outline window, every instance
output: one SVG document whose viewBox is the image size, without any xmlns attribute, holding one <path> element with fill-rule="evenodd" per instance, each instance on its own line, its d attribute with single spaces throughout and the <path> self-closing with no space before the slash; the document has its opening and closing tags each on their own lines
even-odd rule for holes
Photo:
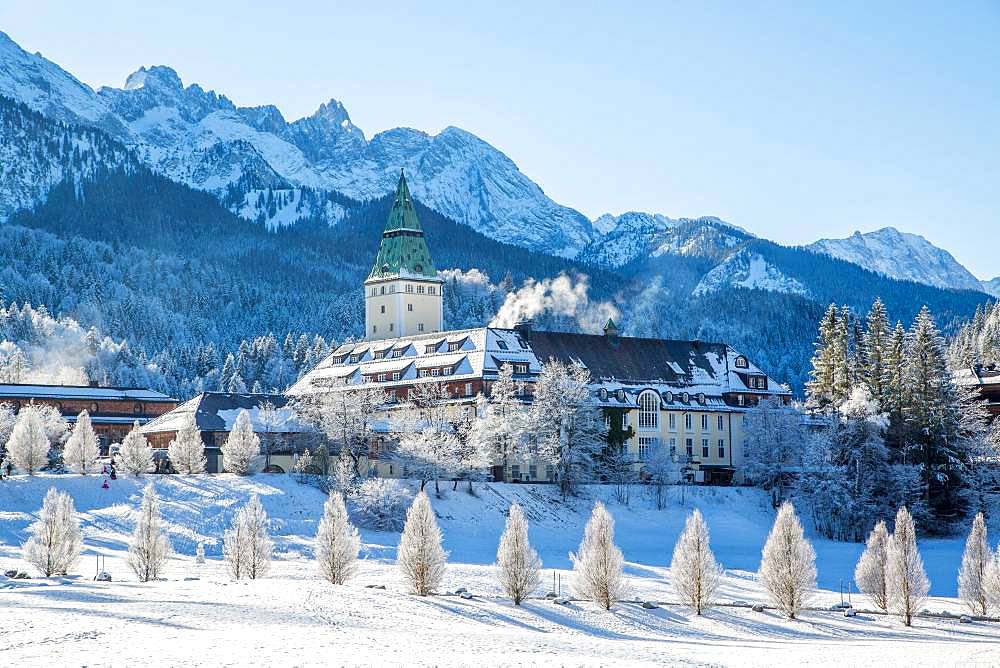
<svg viewBox="0 0 1000 668">
<path fill-rule="evenodd" d="M 686 454 L 689 458 L 693 456 L 693 438 L 686 438 L 685 441 L 686 450 Z"/>
<path fill-rule="evenodd" d="M 384 373 L 379 373 L 377 376 L 377 381 L 380 382 L 385 382 L 386 380 L 386 374 Z"/>
<path fill-rule="evenodd" d="M 677 448 L 677 440 L 674 436 L 669 439 L 669 453 L 672 458 L 676 456 Z"/>
<path fill-rule="evenodd" d="M 656 392 L 649 391 L 645 391 L 640 394 L 638 402 L 639 409 L 638 418 L 638 428 L 648 430 L 658 429 L 659 403 L 659 398 Z"/>
<path fill-rule="evenodd" d="M 702 442 L 702 458 L 709 458 L 709 439 L 703 437 Z"/>
<path fill-rule="evenodd" d="M 408 312 L 412 312 L 413 310 L 413 305 L 412 303 L 408 303 L 407 306 L 407 310 Z"/>
<path fill-rule="evenodd" d="M 418 331 L 423 332 L 424 330 L 424 323 L 419 323 L 418 326 Z"/>
<path fill-rule="evenodd" d="M 90 411 L 91 413 L 95 413 L 99 412 L 99 406 L 97 402 L 92 402 L 90 406 Z M 17 405 L 18 409 L 20 407 L 19 402 Z"/>
<path fill-rule="evenodd" d="M 706 414 L 701 414 L 701 427 L 702 431 L 707 431 L 709 428 L 709 416 Z"/>
<path fill-rule="evenodd" d="M 359 362 L 361 358 L 361 354 L 352 354 L 350 357 L 350 362 L 355 363 Z M 374 331 L 374 326 L 373 329 Z"/>
<path fill-rule="evenodd" d="M 718 456 L 721 460 L 725 458 L 725 439 L 718 439 Z"/>
<path fill-rule="evenodd" d="M 450 367 L 446 367 L 442 369 L 442 374 L 446 376 L 452 375 L 453 371 L 454 370 Z"/>
<path fill-rule="evenodd" d="M 404 351 L 401 349 L 397 349 L 392 352 L 392 357 L 394 358 L 398 358 L 402 357 Z"/>
<path fill-rule="evenodd" d="M 683 403 L 688 404 L 690 401 L 690 396 L 688 392 L 683 392 L 681 398 Z"/>
<path fill-rule="evenodd" d="M 674 396 L 672 391 L 667 391 L 662 394 L 664 402 L 669 404 L 674 402 Z"/>
<path fill-rule="evenodd" d="M 381 305 L 380 307 L 380 311 L 383 315 L 386 311 L 386 309 L 385 305 Z"/>
<path fill-rule="evenodd" d="M 687 430 L 691 430 L 692 428 L 692 415 L 689 413 L 685 413 L 684 417 L 685 419 L 685 429 Z"/>
<path fill-rule="evenodd" d="M 380 294 L 384 295 L 386 293 L 386 289 L 384 285 L 380 287 Z"/>
<path fill-rule="evenodd" d="M 676 414 L 670 413 L 668 416 L 668 426 L 671 431 L 676 431 L 677 427 L 676 422 Z"/>
<path fill-rule="evenodd" d="M 425 286 L 421 285 L 417 285 L 417 294 L 424 294 L 425 292 Z"/>
<path fill-rule="evenodd" d="M 472 383 L 466 383 L 464 388 L 465 392 L 465 396 L 472 396 L 473 392 L 473 388 Z"/>
<path fill-rule="evenodd" d="M 505 341 L 501 340 L 498 340 L 497 343 L 498 348 L 502 350 L 508 350 L 508 347 Z"/>
<path fill-rule="evenodd" d="M 516 464 L 511 464 L 511 478 L 515 480 L 520 480 L 520 465 Z"/>
<path fill-rule="evenodd" d="M 436 352 L 437 345 L 426 345 L 425 348 L 425 354 L 428 354 Z"/>
<path fill-rule="evenodd" d="M 530 464 L 528 468 L 529 472 L 528 471 L 529 479 L 533 479 L 537 478 L 537 464 Z"/>
<path fill-rule="evenodd" d="M 372 331 L 374 334 L 377 330 L 377 326 L 376 325 L 372 325 Z"/>
<path fill-rule="evenodd" d="M 622 422 L 621 427 L 623 431 L 627 431 L 629 428 L 629 421 L 627 412 L 622 412 Z"/>
<path fill-rule="evenodd" d="M 550 464 L 546 464 L 546 472 L 545 474 L 547 479 L 551 481 L 555 479 L 555 470 L 554 465 Z"/>
<path fill-rule="evenodd" d="M 659 445 L 659 439 L 656 437 L 639 437 L 638 442 L 638 450 L 639 458 L 644 460 L 648 458 Z"/>
<path fill-rule="evenodd" d="M 513 371 L 517 374 L 527 374 L 529 367 L 527 363 L 515 363 L 513 366 Z"/>
<path fill-rule="evenodd" d="M 439 369 L 435 367 L 431 369 L 431 376 L 435 376 L 435 377 L 439 375 Z"/>
<path fill-rule="evenodd" d="M 420 377 L 427 377 L 429 374 L 429 370 L 427 369 L 420 369 L 418 375 Z"/>
<path fill-rule="evenodd" d="M 748 368 L 748 362 L 747 358 L 741 355 L 736 357 L 735 362 L 735 366 L 738 368 Z"/>
<path fill-rule="evenodd" d="M 705 405 L 706 401 L 706 395 L 703 393 L 698 393 L 697 396 L 697 402 L 701 405 Z"/>
<path fill-rule="evenodd" d="M 448 351 L 451 352 L 459 350 L 461 346 L 461 342 L 449 342 L 448 347 Z"/>
<path fill-rule="evenodd" d="M 427 290 L 428 294 L 432 294 L 430 295 L 436 294 L 436 288 L 433 286 L 429 286 Z"/>
<path fill-rule="evenodd" d="M 518 343 L 520 348 L 526 350 L 530 349 L 528 345 L 522 338 L 518 337 Z"/>
<path fill-rule="evenodd" d="M 405 292 L 408 293 L 413 293 L 413 285 L 411 284 L 406 284 L 405 288 Z"/>
<path fill-rule="evenodd" d="M 722 415 L 718 415 L 717 418 L 717 430 L 720 431 L 720 432 L 724 430 L 724 420 Z"/>
<path fill-rule="evenodd" d="M 389 326 L 389 331 L 393 331 L 394 329 L 394 323 L 390 323 Z"/>
<path fill-rule="evenodd" d="M 400 371 L 396 371 L 392 373 L 392 380 L 396 381 L 400 380 Z"/>
<path fill-rule="evenodd" d="M 392 294 L 396 292 L 396 288 L 395 284 L 391 284 L 389 287 L 389 293 Z"/>
<path fill-rule="evenodd" d="M 602 401 L 607 401 L 608 397 L 608 393 L 606 388 L 600 388 L 598 392 L 599 399 Z"/>
<path fill-rule="evenodd" d="M 745 400 L 744 395 L 740 394 L 737 397 L 737 402 L 739 406 L 744 406 L 745 404 Z"/>
<path fill-rule="evenodd" d="M 374 359 L 383 359 L 385 356 L 386 352 L 384 351 L 378 351 L 374 353 Z"/>
</svg>

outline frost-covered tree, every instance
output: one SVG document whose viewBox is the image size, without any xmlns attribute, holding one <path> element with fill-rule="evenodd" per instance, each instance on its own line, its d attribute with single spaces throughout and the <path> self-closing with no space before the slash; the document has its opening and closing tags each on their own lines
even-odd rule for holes
<svg viewBox="0 0 1000 668">
<path fill-rule="evenodd" d="M 859 591 L 865 594 L 883 611 L 888 611 L 888 596 L 887 573 L 888 546 L 890 538 L 885 522 L 880 520 L 873 529 L 867 541 L 865 549 L 856 565 L 854 578 Z"/>
<path fill-rule="evenodd" d="M 1000 609 L 1000 545 L 997 550 L 994 550 L 992 558 L 986 570 L 984 581 L 984 590 L 987 598 L 989 611 Z"/>
<path fill-rule="evenodd" d="M 370 384 L 358 386 L 350 385 L 341 378 L 323 391 L 303 396 L 294 403 L 293 410 L 301 420 L 316 427 L 331 445 L 331 451 L 335 450 L 339 453 L 345 453 L 351 457 L 356 475 L 362 474 L 361 462 L 367 457 L 379 408 L 389 403 L 389 396 L 382 387 Z"/>
<path fill-rule="evenodd" d="M 627 595 L 628 587 L 623 571 L 624 559 L 621 550 L 616 546 L 614 536 L 614 519 L 599 500 L 594 506 L 591 516 L 585 528 L 584 537 L 576 553 L 570 553 L 574 574 L 572 589 L 581 598 L 594 601 L 605 610 L 610 610 L 613 605 Z"/>
<path fill-rule="evenodd" d="M 297 458 L 293 467 L 293 471 L 298 475 L 300 480 L 311 471 L 308 470 L 312 467 L 312 456 L 307 447 Z"/>
<path fill-rule="evenodd" d="M 429 498 L 422 490 L 416 497 L 407 513 L 406 520 L 397 553 L 397 564 L 411 593 L 423 596 L 431 594 L 441 586 L 446 568 L 447 553 L 442 549 L 442 537 Z"/>
<path fill-rule="evenodd" d="M 596 459 L 607 444 L 607 428 L 602 414 L 591 395 L 589 371 L 573 364 L 565 364 L 552 360 L 544 365 L 535 387 L 534 400 L 528 416 L 528 427 L 535 435 L 537 456 L 554 466 L 561 493 L 565 496 L 573 491 L 581 483 L 591 479 Z"/>
<path fill-rule="evenodd" d="M 884 411 L 887 403 L 887 384 L 889 372 L 887 361 L 891 339 L 887 312 L 884 304 L 880 298 L 876 298 L 867 316 L 866 329 L 863 340 L 863 349 L 858 356 L 862 358 L 861 381 L 866 386 L 870 394 Z"/>
<path fill-rule="evenodd" d="M 357 513 L 365 527 L 380 531 L 399 531 L 403 525 L 406 512 L 412 501 L 412 493 L 396 479 L 368 478 L 357 487 L 354 499 Z"/>
<path fill-rule="evenodd" d="M 922 559 L 917 548 L 914 521 L 905 506 L 898 510 L 895 521 L 895 528 L 889 543 L 887 567 L 887 576 L 890 610 L 900 616 L 906 626 L 910 626 L 913 618 L 923 604 L 929 591 L 929 583 L 924 568 Z"/>
<path fill-rule="evenodd" d="M 48 463 L 49 441 L 46 435 L 43 423 L 38 413 L 30 407 L 25 407 L 19 413 L 7 444 L 7 456 L 11 463 L 20 471 L 29 475 L 33 475 L 44 467 Z"/>
<path fill-rule="evenodd" d="M 315 541 L 316 558 L 321 575 L 333 584 L 343 584 L 357 572 L 357 561 L 361 543 L 358 531 L 349 519 L 343 496 L 340 492 L 332 492 L 324 505 L 324 513 L 319 525 Z"/>
<path fill-rule="evenodd" d="M 541 560 L 529 541 L 527 521 L 519 504 L 514 503 L 510 507 L 504 531 L 501 537 L 497 553 L 496 568 L 497 577 L 503 591 L 517 606 L 540 585 Z"/>
<path fill-rule="evenodd" d="M 126 471 L 135 475 L 141 475 L 153 469 L 153 454 L 147 440 L 140 430 L 139 422 L 135 421 L 132 429 L 123 440 L 118 455 L 118 461 Z"/>
<path fill-rule="evenodd" d="M 88 411 L 84 410 L 78 416 L 72 432 L 63 449 L 63 461 L 70 470 L 85 475 L 96 468 L 96 462 L 100 454 L 97 436 L 93 429 Z"/>
<path fill-rule="evenodd" d="M 260 439 L 254 431 L 249 414 L 245 409 L 241 409 L 229 434 L 221 449 L 224 470 L 239 475 L 247 475 L 252 472 L 252 466 L 255 460 L 260 454 Z"/>
<path fill-rule="evenodd" d="M 675 546 L 671 564 L 671 578 L 674 589 L 681 601 L 700 615 L 714 604 L 721 581 L 722 572 L 709 545 L 709 532 L 700 512 L 696 509 L 688 516 L 684 529 Z"/>
<path fill-rule="evenodd" d="M 354 492 L 358 477 L 354 470 L 353 460 L 348 453 L 342 453 L 337 459 L 333 468 L 332 477 L 336 488 L 346 497 L 350 495 Z"/>
<path fill-rule="evenodd" d="M 502 364 L 496 380 L 492 383 L 488 397 L 481 395 L 476 418 L 471 421 L 467 439 L 480 453 L 483 460 L 501 466 L 505 473 L 510 463 L 523 458 L 527 454 L 526 431 L 526 422 L 527 410 L 520 397 L 524 392 L 522 383 L 516 382 L 513 378 L 513 367 L 509 364 Z"/>
<path fill-rule="evenodd" d="M 812 364 L 811 380 L 806 384 L 807 396 L 810 407 L 821 409 L 837 406 L 846 397 L 850 387 L 849 333 L 848 326 L 849 320 L 847 307 L 842 315 L 835 304 L 830 304 L 820 324 Z"/>
<path fill-rule="evenodd" d="M 128 563 L 140 581 L 145 582 L 155 579 L 159 576 L 172 553 L 172 546 L 163 528 L 160 512 L 160 501 L 152 482 L 145 487 L 137 521 L 128 549 Z"/>
<path fill-rule="evenodd" d="M 759 577 L 774 605 L 791 619 L 805 606 L 816 587 L 815 552 L 810 542 L 805 538 L 803 528 L 791 503 L 786 501 L 779 509 L 774 523 L 763 549 Z"/>
<path fill-rule="evenodd" d="M 987 615 L 991 606 L 986 587 L 987 574 L 993 557 L 992 551 L 989 545 L 985 520 L 982 513 L 977 513 L 974 519 L 967 540 L 958 577 L 958 591 L 959 597 L 966 605 L 973 614 L 983 616 Z"/>
<path fill-rule="evenodd" d="M 455 433 L 443 430 L 451 427 L 438 428 L 433 426 L 419 425 L 405 432 L 399 441 L 396 452 L 398 458 L 405 463 L 406 476 L 420 480 L 420 489 L 423 490 L 427 482 L 431 480 L 435 481 L 435 491 L 439 494 L 439 479 L 448 476 L 455 471 L 460 453 L 461 442 Z"/>
<path fill-rule="evenodd" d="M 50 488 L 44 498 L 38 519 L 28 528 L 29 538 L 23 546 L 22 552 L 24 560 L 36 567 L 44 576 L 67 574 L 79 559 L 82 545 L 82 535 L 72 499 L 67 493 Z"/>
<path fill-rule="evenodd" d="M 253 494 L 245 506 L 239 509 L 230 528 L 225 534 L 223 548 L 223 555 L 230 573 L 237 580 L 247 577 L 254 579 L 264 576 L 269 571 L 273 547 L 268 528 L 269 523 L 267 515 L 257 495 Z"/>
<path fill-rule="evenodd" d="M 205 448 L 201 433 L 198 429 L 193 414 L 185 417 L 173 440 L 168 444 L 168 455 L 171 463 L 177 472 L 183 474 L 197 474 L 205 472 L 206 463 Z"/>
<path fill-rule="evenodd" d="M 0 403 L 0 460 L 2 460 L 6 452 L 5 448 L 11 433 L 16 423 L 17 415 L 12 404 L 8 403 Z"/>
<path fill-rule="evenodd" d="M 780 397 L 766 397 L 746 412 L 744 419 L 744 469 L 746 477 L 756 485 L 771 492 L 772 503 L 776 508 L 785 497 L 785 477 L 781 474 L 787 466 L 797 464 L 808 436 L 803 424 L 802 414 L 793 407 L 784 405 Z"/>
</svg>

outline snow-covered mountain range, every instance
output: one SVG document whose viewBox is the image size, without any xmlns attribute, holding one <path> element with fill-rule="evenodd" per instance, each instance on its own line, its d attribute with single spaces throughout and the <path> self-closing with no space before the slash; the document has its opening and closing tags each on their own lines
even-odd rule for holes
<svg viewBox="0 0 1000 668">
<path fill-rule="evenodd" d="M 866 233 L 857 232 L 845 239 L 822 239 L 808 246 L 810 250 L 825 253 L 865 267 L 891 277 L 918 282 L 945 288 L 966 289 L 982 291 L 985 286 L 948 252 L 935 246 L 919 235 L 902 232 L 892 227 L 886 227 L 875 231 Z"/>
</svg>

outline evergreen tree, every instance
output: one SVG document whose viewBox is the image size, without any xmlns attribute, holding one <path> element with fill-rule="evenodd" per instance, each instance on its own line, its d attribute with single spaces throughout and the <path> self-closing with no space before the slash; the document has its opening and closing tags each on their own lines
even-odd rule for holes
<svg viewBox="0 0 1000 668">
<path fill-rule="evenodd" d="M 598 500 L 594 506 L 591 517 L 586 526 L 584 536 L 577 552 L 570 555 L 574 570 L 573 589 L 580 598 L 594 601 L 605 610 L 610 610 L 613 605 L 627 595 L 628 589 L 623 570 L 624 560 L 622 553 L 614 542 L 614 520 L 603 504 Z"/>
<path fill-rule="evenodd" d="M 144 491 L 138 518 L 128 550 L 128 563 L 141 582 L 145 582 L 158 578 L 173 551 L 169 540 L 163 531 L 159 498 L 152 483 L 148 483 Z"/>
<path fill-rule="evenodd" d="M 350 521 L 342 493 L 332 492 L 324 505 L 324 513 L 319 525 L 315 542 L 316 557 L 320 572 L 331 584 L 343 584 L 357 572 L 357 561 L 361 543 L 358 531 Z"/>
<path fill-rule="evenodd" d="M 958 589 L 959 597 L 974 615 L 986 616 L 991 606 L 987 592 L 987 574 L 993 555 L 988 541 L 986 524 L 982 513 L 976 513 L 966 544 L 958 577 Z"/>
<path fill-rule="evenodd" d="M 422 490 L 416 497 L 406 515 L 406 519 L 397 553 L 397 563 L 412 593 L 422 596 L 427 596 L 440 588 L 445 573 L 447 556 L 441 545 L 442 537 L 429 498 Z"/>
<path fill-rule="evenodd" d="M 497 577 L 504 592 L 517 606 L 540 585 L 540 577 L 541 561 L 529 542 L 527 521 L 520 506 L 514 502 L 510 507 L 505 528 L 500 540 L 497 554 L 496 567 Z"/>
<path fill-rule="evenodd" d="M 24 560 L 37 568 L 45 577 L 67 574 L 79 559 L 82 543 L 82 535 L 72 499 L 67 493 L 50 488 L 44 498 L 38 519 L 27 529 L 30 536 L 23 546 L 22 551 Z"/>
<path fill-rule="evenodd" d="M 715 559 L 709 545 L 709 533 L 700 513 L 696 508 L 688 517 L 684 529 L 675 546 L 670 569 L 674 589 L 683 603 L 694 610 L 697 616 L 712 606 L 721 584 L 722 571 Z"/>
<path fill-rule="evenodd" d="M 838 340 L 840 325 L 836 304 L 830 304 L 819 326 L 819 332 L 812 361 L 811 380 L 806 383 L 807 395 L 811 406 L 822 409 L 836 402 L 836 392 L 838 368 L 837 354 Z"/>
<path fill-rule="evenodd" d="M 861 379 L 868 389 L 871 395 L 878 403 L 882 410 L 888 410 L 887 387 L 890 375 L 888 365 L 891 343 L 887 312 L 881 298 L 877 298 L 867 316 L 867 326 L 863 340 L 863 362 Z"/>
<path fill-rule="evenodd" d="M 96 462 L 100 454 L 97 437 L 92 427 L 88 411 L 84 410 L 78 416 L 71 435 L 64 446 L 63 451 L 63 461 L 70 470 L 85 475 L 96 468 Z"/>
</svg>

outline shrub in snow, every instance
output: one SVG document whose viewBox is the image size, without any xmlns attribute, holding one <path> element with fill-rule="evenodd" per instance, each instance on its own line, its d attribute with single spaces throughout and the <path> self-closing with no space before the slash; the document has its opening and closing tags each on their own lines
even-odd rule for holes
<svg viewBox="0 0 1000 668">
<path fill-rule="evenodd" d="M 342 494 L 338 492 L 332 492 L 326 502 L 324 508 L 324 514 L 320 522 L 315 541 L 316 556 L 320 572 L 332 584 L 343 584 L 356 573 L 358 554 L 361 543 L 358 531 L 349 519 Z"/>
<path fill-rule="evenodd" d="M 541 584 L 540 576 L 541 562 L 537 553 L 530 544 L 528 536 L 528 525 L 521 507 L 515 503 L 510 506 L 505 529 L 501 537 L 497 555 L 496 568 L 498 580 L 504 592 L 518 605 Z"/>
<path fill-rule="evenodd" d="M 988 570 L 992 561 L 993 555 L 988 543 L 987 530 L 983 514 L 979 512 L 975 517 L 966 543 L 958 578 L 958 595 L 974 615 L 986 616 L 992 605 L 987 594 L 986 583 Z"/>
<path fill-rule="evenodd" d="M 603 609 L 608 610 L 627 594 L 627 585 L 624 578 L 623 567 L 624 561 L 622 553 L 614 543 L 614 520 L 603 504 L 597 501 L 586 526 L 584 536 L 577 553 L 569 555 L 574 569 L 573 591 L 579 597 L 597 602 Z"/>
<path fill-rule="evenodd" d="M 225 471 L 242 475 L 250 474 L 253 461 L 260 455 L 260 439 L 254 432 L 249 415 L 246 410 L 241 410 L 238 415 L 233 427 L 221 449 L 223 457 L 223 467 Z"/>
<path fill-rule="evenodd" d="M 421 596 L 429 595 L 439 588 L 445 573 L 447 553 L 443 549 L 441 543 L 442 537 L 429 499 L 426 493 L 421 491 L 414 500 L 408 511 L 397 554 L 397 563 L 411 592 Z"/>
<path fill-rule="evenodd" d="M 368 528 L 381 531 L 399 531 L 403 525 L 406 511 L 412 501 L 412 493 L 395 479 L 370 478 L 359 485 L 354 498 L 358 515 L 362 521 L 362 525 Z"/>
<path fill-rule="evenodd" d="M 878 608 L 884 611 L 888 611 L 887 564 L 887 552 L 890 538 L 884 521 L 878 521 L 868 538 L 866 546 L 855 568 L 855 582 L 860 592 L 866 594 Z"/>
<path fill-rule="evenodd" d="M 141 475 L 153 469 L 153 452 L 141 430 L 137 420 L 132 429 L 123 440 L 118 455 L 118 460 L 124 470 L 135 475 Z"/>
<path fill-rule="evenodd" d="M 205 471 L 206 461 L 204 444 L 193 415 L 185 418 L 175 437 L 168 446 L 168 456 L 173 467 L 179 474 L 199 474 Z"/>
<path fill-rule="evenodd" d="M 7 456 L 10 462 L 21 472 L 32 475 L 43 468 L 48 462 L 49 443 L 42 420 L 37 412 L 30 407 L 26 407 L 20 411 L 7 444 Z"/>
<path fill-rule="evenodd" d="M 88 411 L 84 410 L 78 416 L 72 432 L 63 449 L 63 461 L 70 470 L 85 475 L 91 471 L 96 470 L 96 462 L 100 454 L 97 437 L 93 429 Z"/>
<path fill-rule="evenodd" d="M 767 591 L 773 604 L 787 616 L 792 619 L 804 606 L 816 586 L 815 552 L 809 541 L 805 538 L 803 528 L 791 503 L 785 502 L 781 506 L 763 549 L 759 578 Z"/>
<path fill-rule="evenodd" d="M 253 495 L 247 504 L 238 511 L 229 530 L 225 533 L 223 549 L 223 554 L 231 575 L 237 580 L 247 577 L 254 579 L 261 577 L 267 573 L 271 560 L 273 545 L 268 532 L 268 518 L 257 495 Z"/>
<path fill-rule="evenodd" d="M 128 550 L 128 564 L 142 583 L 159 577 L 173 550 L 169 540 L 163 531 L 160 510 L 159 498 L 151 482 L 145 488 L 137 521 Z"/>
<path fill-rule="evenodd" d="M 690 607 L 699 615 L 714 604 L 719 587 L 722 573 L 709 546 L 709 533 L 699 510 L 694 510 L 688 518 L 684 529 L 675 546 L 671 566 L 671 576 L 674 589 L 681 601 Z"/>
<path fill-rule="evenodd" d="M 912 518 L 904 505 L 897 513 L 894 532 L 889 542 L 887 566 L 887 576 L 890 610 L 899 615 L 907 627 L 911 625 L 913 615 L 916 614 L 925 601 L 929 590 L 929 584 L 916 543 L 914 523 Z"/>
<path fill-rule="evenodd" d="M 81 552 L 82 536 L 72 499 L 68 494 L 50 488 L 45 497 L 38 519 L 28 529 L 30 536 L 23 546 L 23 559 L 38 569 L 45 576 L 66 574 L 76 563 Z"/>
</svg>

